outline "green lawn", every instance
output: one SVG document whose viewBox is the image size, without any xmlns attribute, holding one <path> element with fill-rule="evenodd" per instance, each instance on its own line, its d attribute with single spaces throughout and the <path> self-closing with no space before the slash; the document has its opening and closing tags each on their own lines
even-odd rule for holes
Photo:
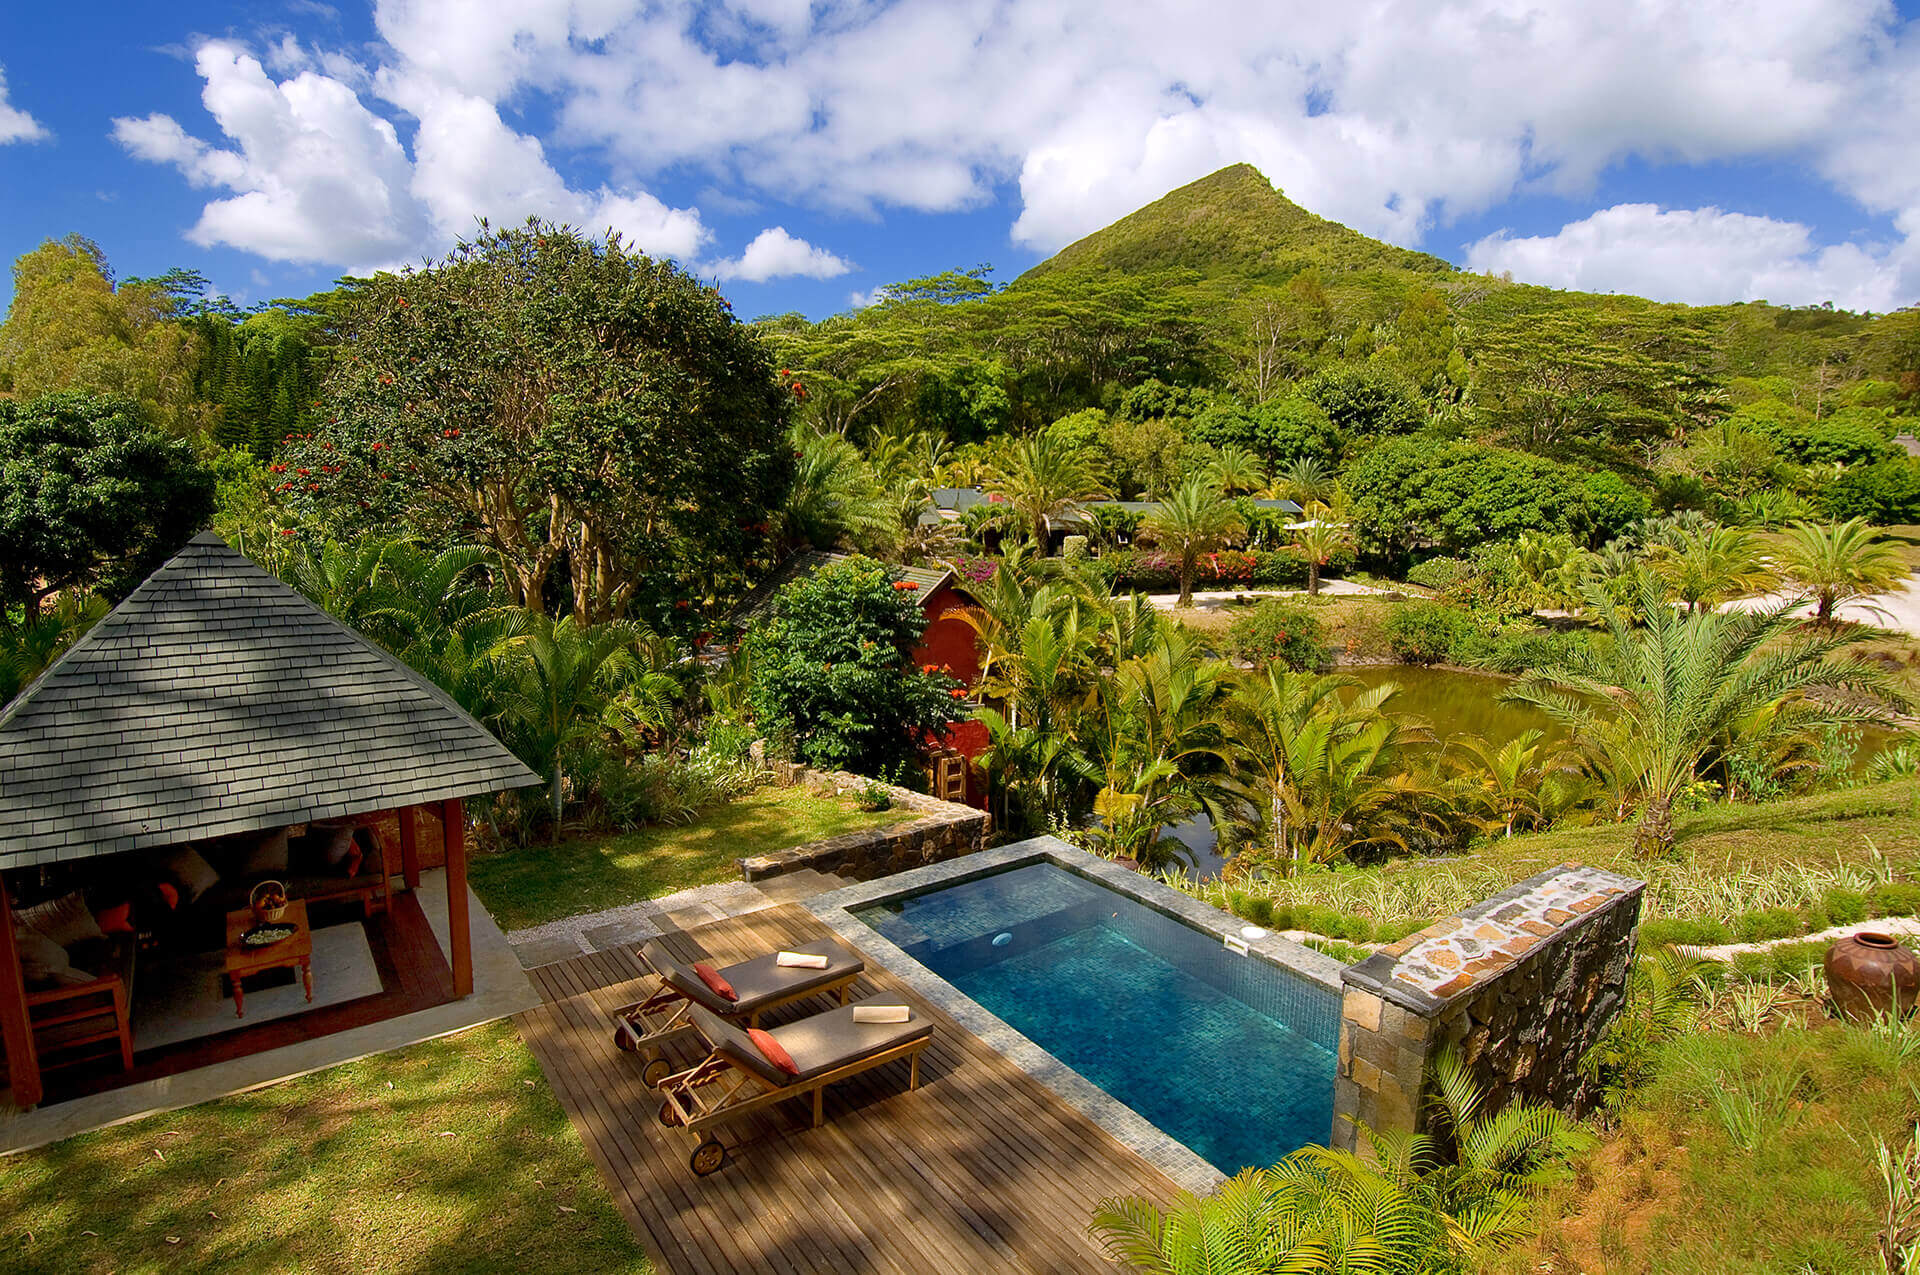
<svg viewBox="0 0 1920 1275">
<path fill-rule="evenodd" d="M 0 1161 L 0 1266 L 16 1272 L 203 1271 L 476 1272 L 487 1271 L 646 1272 L 650 1264 L 608 1195 L 532 1055 L 504 1021 L 216 1102 L 75 1138 Z"/>
<path fill-rule="evenodd" d="M 688 888 L 737 878 L 736 858 L 773 851 L 912 817 L 911 811 L 861 812 L 846 798 L 817 796 L 804 787 L 761 789 L 737 801 L 704 813 L 696 823 L 685 826 L 648 828 L 632 833 L 522 848 L 474 858 L 470 871 L 471 885 L 502 928 L 510 931 L 656 897 Z"/>
<path fill-rule="evenodd" d="M 1876 1139 L 1901 1148 L 1911 1140 L 1920 1063 L 1859 1028 L 1824 1024 L 1753 1034 L 1713 1031 L 1685 1036 L 1666 1049 L 1657 1078 L 1626 1110 L 1619 1128 L 1578 1165 L 1576 1180 L 1553 1192 L 1544 1203 L 1539 1236 L 1500 1265 L 1502 1273 L 1591 1271 L 1619 1275 L 1783 1275 L 1800 1272 L 1843 1275 L 1879 1269 L 1874 1249 L 1886 1202 L 1875 1159 Z"/>
</svg>

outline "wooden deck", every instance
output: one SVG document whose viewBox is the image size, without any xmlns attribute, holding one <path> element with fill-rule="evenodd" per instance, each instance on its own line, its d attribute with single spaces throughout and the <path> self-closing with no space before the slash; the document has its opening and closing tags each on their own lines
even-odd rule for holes
<svg viewBox="0 0 1920 1275">
<path fill-rule="evenodd" d="M 587 956 L 530 971 L 546 1003 L 515 1018 L 631 1224 L 661 1271 L 678 1275 L 834 1272 L 1113 1272 L 1116 1268 L 1086 1229 L 1099 1200 L 1118 1193 L 1168 1201 L 1178 1192 L 1162 1174 L 872 962 L 853 996 L 896 995 L 935 1022 L 935 1040 L 922 1059 L 922 1088 L 909 1093 L 904 1060 L 827 1090 L 827 1125 L 811 1130 L 808 1102 L 782 1104 L 768 1117 L 724 1130 L 730 1161 L 712 1177 L 696 1179 L 687 1165 L 694 1138 L 656 1123 L 657 1100 L 640 1079 L 641 1062 L 613 1045 L 609 1011 L 644 995 L 638 962 L 624 951 Z M 667 943 L 685 959 L 739 960 L 829 934 L 804 908 L 788 905 L 674 934 Z M 776 1013 L 774 1024 L 827 1007 L 823 999 Z"/>
</svg>

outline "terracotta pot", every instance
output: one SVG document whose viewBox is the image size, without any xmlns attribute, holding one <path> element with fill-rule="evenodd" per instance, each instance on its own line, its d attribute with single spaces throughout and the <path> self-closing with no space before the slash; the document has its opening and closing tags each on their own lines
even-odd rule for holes
<svg viewBox="0 0 1920 1275">
<path fill-rule="evenodd" d="M 1892 1011 L 1903 1017 L 1913 1011 L 1920 992 L 1920 957 L 1885 933 L 1862 931 L 1833 942 L 1823 960 L 1830 996 L 1843 1017 L 1859 1022 L 1868 1021 Z"/>
</svg>

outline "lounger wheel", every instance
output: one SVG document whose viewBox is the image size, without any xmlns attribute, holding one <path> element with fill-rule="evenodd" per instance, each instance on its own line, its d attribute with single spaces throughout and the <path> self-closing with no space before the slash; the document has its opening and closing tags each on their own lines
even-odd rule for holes
<svg viewBox="0 0 1920 1275">
<path fill-rule="evenodd" d="M 672 1073 L 672 1066 L 665 1058 L 655 1057 L 645 1064 L 642 1074 L 643 1082 L 649 1087 L 657 1087 L 666 1077 Z"/>
<path fill-rule="evenodd" d="M 613 1037 L 615 1045 L 620 1051 L 632 1053 L 637 1051 L 638 1045 L 623 1023 L 623 1025 L 616 1027 Z"/>
<path fill-rule="evenodd" d="M 682 1121 L 678 1112 L 671 1100 L 663 1099 L 658 1109 L 657 1116 L 660 1124 L 667 1127 L 677 1127 Z"/>
<path fill-rule="evenodd" d="M 725 1163 L 727 1158 L 727 1150 L 718 1140 L 709 1138 L 701 1143 L 691 1154 L 689 1163 L 694 1175 L 704 1177 L 718 1171 Z"/>
</svg>

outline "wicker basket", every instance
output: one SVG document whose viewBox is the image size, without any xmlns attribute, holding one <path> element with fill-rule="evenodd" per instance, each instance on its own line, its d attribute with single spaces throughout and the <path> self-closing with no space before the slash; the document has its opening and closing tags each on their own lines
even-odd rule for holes
<svg viewBox="0 0 1920 1275">
<path fill-rule="evenodd" d="M 273 880 L 265 880 L 254 886 L 249 896 L 250 908 L 257 922 L 267 924 L 280 922 L 286 913 L 288 892 L 285 883 Z M 278 899 L 277 905 L 267 901 Z"/>
</svg>

